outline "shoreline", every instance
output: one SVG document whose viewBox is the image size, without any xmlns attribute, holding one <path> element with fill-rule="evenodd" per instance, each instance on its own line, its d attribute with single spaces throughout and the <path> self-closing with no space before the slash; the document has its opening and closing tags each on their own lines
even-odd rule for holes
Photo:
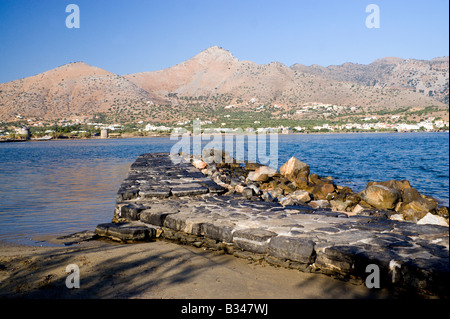
<svg viewBox="0 0 450 319">
<path fill-rule="evenodd" d="M 6 143 L 29 142 L 47 142 L 54 141 L 87 140 L 103 140 L 126 139 L 155 138 L 170 138 L 170 134 L 157 134 L 159 135 L 141 136 L 121 136 L 104 138 L 98 137 L 89 137 L 87 138 L 83 137 L 59 138 L 55 138 L 43 140 L 32 139 L 24 140 L 16 139 L 18 140 L 10 140 L 0 139 L 0 143 Z M 329 135 L 352 134 L 416 134 L 422 134 L 449 133 L 449 131 L 435 131 L 413 132 L 409 132 L 373 131 L 375 132 L 367 131 L 360 131 L 356 132 L 300 132 L 284 134 L 280 133 L 277 134 L 282 136 L 299 135 Z M 201 133 L 209 136 L 212 135 L 223 135 L 227 136 L 234 135 L 239 135 L 234 133 Z M 195 136 L 191 133 L 190 131 L 190 136 Z M 257 132 L 251 132 L 254 133 L 257 135 Z M 246 135 L 245 133 L 241 135 Z"/>
</svg>

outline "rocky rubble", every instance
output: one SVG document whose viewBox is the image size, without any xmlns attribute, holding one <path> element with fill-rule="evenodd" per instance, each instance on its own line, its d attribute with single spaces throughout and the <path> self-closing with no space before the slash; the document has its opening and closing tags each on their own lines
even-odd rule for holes
<svg viewBox="0 0 450 319">
<path fill-rule="evenodd" d="M 370 181 L 362 192 L 356 193 L 349 187 L 336 185 L 332 177 L 323 178 L 310 172 L 310 166 L 293 156 L 281 166 L 278 172 L 273 168 L 250 162 L 240 163 L 230 157 L 228 153 L 222 150 L 204 149 L 201 158 L 195 158 L 188 154 L 182 154 L 185 159 L 189 160 L 207 176 L 211 177 L 216 183 L 228 189 L 228 193 L 239 193 L 245 198 L 255 200 L 262 200 L 268 202 L 277 202 L 284 206 L 309 206 L 315 209 L 326 209 L 351 216 L 357 215 L 383 217 L 388 219 L 406 221 L 422 224 L 435 224 L 445 226 L 449 226 L 449 207 L 439 207 L 437 202 L 434 198 L 421 194 L 406 180 Z"/>
</svg>

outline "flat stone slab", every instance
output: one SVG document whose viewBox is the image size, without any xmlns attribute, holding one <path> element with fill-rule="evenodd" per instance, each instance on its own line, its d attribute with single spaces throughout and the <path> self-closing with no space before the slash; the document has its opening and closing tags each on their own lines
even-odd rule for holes
<svg viewBox="0 0 450 319">
<path fill-rule="evenodd" d="M 153 227 L 146 225 L 135 223 L 124 222 L 120 223 L 108 223 L 96 225 L 95 234 L 101 237 L 107 237 L 111 239 L 124 242 L 133 241 L 146 241 L 156 237 L 157 233 L 157 229 Z"/>
<path fill-rule="evenodd" d="M 143 154 L 131 166 L 129 174 L 118 191 L 116 208 L 113 221 L 126 223 L 114 223 L 98 225 L 96 235 L 115 237 L 121 240 L 148 240 L 157 235 L 151 229 L 162 228 L 167 235 L 175 233 L 187 243 L 198 243 L 218 244 L 239 251 L 257 255 L 273 264 L 287 266 L 302 270 L 328 274 L 344 279 L 359 279 L 363 284 L 368 274 L 366 270 L 368 265 L 376 265 L 380 272 L 382 287 L 400 288 L 425 293 L 448 296 L 449 262 L 449 227 L 433 225 L 420 225 L 370 216 L 352 216 L 332 212 L 328 209 L 313 209 L 301 206 L 282 206 L 277 203 L 247 200 L 239 196 L 223 194 L 226 190 L 205 176 L 189 162 L 180 157 L 175 159 L 167 153 Z M 147 190 L 154 190 L 154 196 Z M 129 222 L 142 223 L 130 225 Z"/>
<path fill-rule="evenodd" d="M 183 184 L 177 185 L 172 187 L 171 190 L 173 196 L 189 196 L 194 195 L 205 194 L 209 192 L 208 188 L 203 186 L 199 183 L 185 183 L 187 184 Z"/>
</svg>

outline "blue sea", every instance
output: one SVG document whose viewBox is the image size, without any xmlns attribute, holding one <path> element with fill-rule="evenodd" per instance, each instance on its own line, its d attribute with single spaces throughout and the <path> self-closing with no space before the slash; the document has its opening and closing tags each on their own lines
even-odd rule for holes
<svg viewBox="0 0 450 319">
<path fill-rule="evenodd" d="M 112 221 L 115 202 L 115 195 L 130 166 L 140 154 L 152 152 L 170 152 L 178 140 L 155 138 L 65 140 L 16 143 L 0 143 L 0 240 L 31 245 L 43 244 L 37 238 L 46 235 L 66 234 L 84 230 L 94 230 L 97 224 Z M 325 134 L 279 135 L 275 154 L 271 154 L 268 147 L 266 151 L 278 168 L 293 155 L 310 165 L 310 171 L 323 177 L 332 176 L 336 184 L 350 187 L 356 192 L 363 190 L 369 181 L 398 180 L 406 179 L 422 193 L 434 197 L 443 205 L 449 206 L 449 133 L 356 133 L 352 134 Z M 246 147 L 247 156 L 252 156 L 254 151 Z"/>
</svg>

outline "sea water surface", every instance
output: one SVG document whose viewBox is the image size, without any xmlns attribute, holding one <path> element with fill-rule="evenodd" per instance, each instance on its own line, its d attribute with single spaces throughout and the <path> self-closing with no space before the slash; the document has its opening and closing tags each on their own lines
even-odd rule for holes
<svg viewBox="0 0 450 319">
<path fill-rule="evenodd" d="M 140 154 L 152 152 L 169 152 L 177 141 L 169 138 L 134 138 L 130 139 L 112 139 L 62 140 L 42 142 L 0 143 L 0 240 L 40 246 L 39 236 L 67 234 L 84 230 L 93 230 L 97 224 L 111 221 L 114 211 L 115 195 L 130 166 Z M 278 168 L 293 155 L 310 165 L 311 173 L 334 178 L 336 184 L 350 187 L 356 192 L 363 190 L 368 181 L 375 180 L 406 179 L 423 194 L 433 196 L 443 205 L 449 205 L 449 133 L 404 133 L 390 134 L 362 133 L 358 134 L 334 134 L 280 135 L 278 139 Z"/>
</svg>

